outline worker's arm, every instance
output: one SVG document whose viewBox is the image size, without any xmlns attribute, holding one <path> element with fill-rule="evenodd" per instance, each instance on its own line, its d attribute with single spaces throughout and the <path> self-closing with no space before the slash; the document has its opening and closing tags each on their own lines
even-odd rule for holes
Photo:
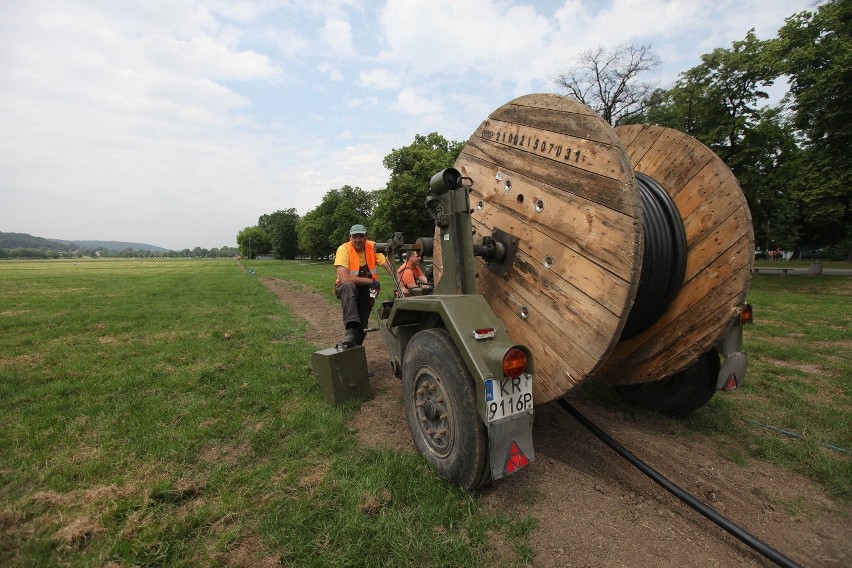
<svg viewBox="0 0 852 568">
<path fill-rule="evenodd" d="M 403 296 L 410 296 L 409 288 L 406 282 L 405 274 L 408 269 L 404 263 L 400 268 L 400 270 L 397 274 L 396 280 L 398 281 L 400 292 Z"/>
</svg>

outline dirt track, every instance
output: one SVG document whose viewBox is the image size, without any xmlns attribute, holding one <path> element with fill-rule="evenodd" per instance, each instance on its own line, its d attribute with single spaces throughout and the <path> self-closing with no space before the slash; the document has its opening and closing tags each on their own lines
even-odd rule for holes
<svg viewBox="0 0 852 568">
<path fill-rule="evenodd" d="M 492 485 L 480 498 L 485 508 L 534 517 L 538 523 L 531 540 L 535 566 L 609 567 L 614 566 L 769 566 L 773 564 L 670 495 L 604 445 L 555 403 L 536 407 L 534 434 L 537 461 L 520 474 Z M 746 468 L 720 456 L 715 444 L 701 435 L 678 428 L 641 425 L 626 420 L 618 413 L 568 396 L 572 403 L 601 428 L 658 471 L 766 543 L 805 566 L 852 566 L 852 510 L 836 505 L 806 478 L 754 461 Z M 372 335 L 365 341 L 374 397 L 353 417 L 352 425 L 362 445 L 415 452 L 404 418 L 400 382 L 392 374 L 379 336 Z M 309 340 L 319 345 L 333 345 L 341 340 L 340 311 L 316 294 L 281 280 L 263 279 L 268 287 L 298 315 L 310 323 Z M 787 506 L 794 503 L 798 510 L 793 516 Z"/>
</svg>

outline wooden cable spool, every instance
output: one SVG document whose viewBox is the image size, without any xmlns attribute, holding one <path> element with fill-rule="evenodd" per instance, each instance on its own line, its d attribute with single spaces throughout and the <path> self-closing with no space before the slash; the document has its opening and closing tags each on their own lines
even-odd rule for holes
<svg viewBox="0 0 852 568">
<path fill-rule="evenodd" d="M 477 235 L 489 236 L 496 227 L 518 239 L 518 247 L 511 272 L 499 277 L 479 259 L 477 287 L 506 326 L 513 340 L 531 348 L 535 363 L 534 398 L 539 404 L 561 396 L 600 367 L 616 344 L 637 290 L 642 251 L 642 211 L 631 165 L 612 129 L 586 105 L 557 95 L 537 94 L 517 98 L 494 111 L 471 136 L 454 166 L 464 175 L 474 179 L 471 194 L 472 222 Z"/>
<path fill-rule="evenodd" d="M 669 128 L 644 125 L 617 127 L 616 134 L 625 146 L 634 169 L 653 178 L 674 201 L 686 229 L 687 251 L 686 270 L 681 288 L 668 308 L 655 323 L 639 335 L 619 343 L 595 378 L 614 384 L 631 384 L 647 382 L 670 376 L 693 364 L 700 355 L 711 349 L 727 330 L 733 317 L 738 315 L 749 287 L 754 256 L 754 238 L 751 216 L 744 194 L 730 169 L 712 150 L 690 136 Z"/>
<path fill-rule="evenodd" d="M 477 287 L 506 326 L 512 339 L 531 348 L 535 363 L 534 395 L 537 405 L 558 398 L 589 377 L 620 384 L 648 382 L 679 372 L 712 347 L 725 331 L 747 292 L 754 245 L 750 214 L 740 188 L 727 166 L 708 148 L 682 133 L 662 127 L 632 126 L 614 130 L 584 104 L 557 95 L 536 94 L 519 97 L 495 110 L 472 135 L 454 165 L 463 175 L 472 178 L 471 205 L 473 228 L 481 238 L 498 229 L 518 239 L 512 269 L 501 277 L 477 259 Z M 674 201 L 686 231 L 687 257 L 683 284 L 657 322 L 628 340 L 618 343 L 639 289 L 643 255 L 643 208 L 633 168 L 654 179 Z M 440 241 L 435 239 L 435 279 L 441 272 Z"/>
</svg>

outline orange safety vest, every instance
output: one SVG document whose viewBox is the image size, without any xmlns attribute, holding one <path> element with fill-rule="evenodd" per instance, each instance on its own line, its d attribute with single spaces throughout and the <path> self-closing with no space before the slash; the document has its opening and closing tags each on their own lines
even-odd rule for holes
<svg viewBox="0 0 852 568">
<path fill-rule="evenodd" d="M 378 280 L 377 273 L 376 264 L 375 241 L 365 241 L 365 255 L 367 266 L 373 280 Z M 360 271 L 360 258 L 359 254 L 355 249 L 351 242 L 346 242 L 349 254 L 349 267 L 351 276 L 357 276 Z M 339 278 L 337 278 L 335 285 L 339 284 Z"/>
</svg>

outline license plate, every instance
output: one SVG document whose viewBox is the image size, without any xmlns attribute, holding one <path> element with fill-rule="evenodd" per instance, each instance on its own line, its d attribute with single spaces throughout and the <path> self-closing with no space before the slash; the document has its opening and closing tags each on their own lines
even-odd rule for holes
<svg viewBox="0 0 852 568">
<path fill-rule="evenodd" d="M 508 378 L 498 379 L 486 379 L 485 384 L 485 394 L 488 422 L 495 422 L 533 409 L 532 382 L 530 374 L 525 373 L 520 377 L 513 379 Z"/>
</svg>

